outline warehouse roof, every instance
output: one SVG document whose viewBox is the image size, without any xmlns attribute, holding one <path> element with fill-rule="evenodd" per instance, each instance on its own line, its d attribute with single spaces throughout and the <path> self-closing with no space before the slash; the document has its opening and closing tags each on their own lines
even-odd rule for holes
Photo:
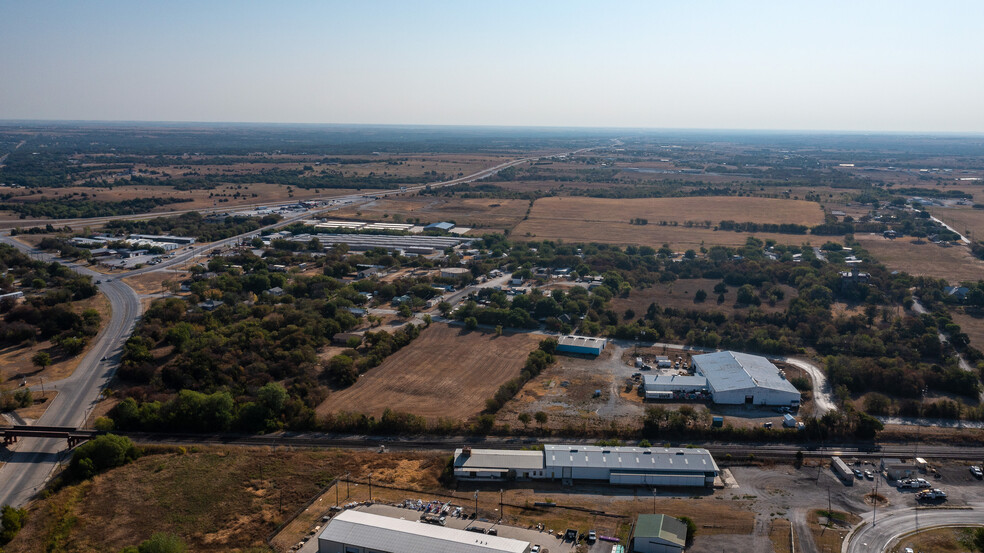
<svg viewBox="0 0 984 553">
<path fill-rule="evenodd" d="M 707 384 L 707 378 L 700 376 L 670 375 L 643 375 L 645 389 L 655 386 L 673 386 L 682 389 L 689 389 L 706 388 Z"/>
<path fill-rule="evenodd" d="M 434 223 L 424 226 L 425 230 L 433 230 L 433 229 L 449 231 L 455 227 L 455 224 L 450 222 L 437 222 L 439 223 Z"/>
<path fill-rule="evenodd" d="M 760 388 L 797 393 L 796 389 L 782 374 L 777 367 L 764 357 L 729 351 L 692 356 L 693 361 L 697 366 L 715 392 L 747 389 L 756 387 Z"/>
<path fill-rule="evenodd" d="M 471 532 L 351 510 L 347 510 L 334 517 L 323 530 L 319 539 L 345 544 L 357 545 L 369 550 L 396 551 L 407 553 L 522 553 L 530 547 L 529 542 Z"/>
<path fill-rule="evenodd" d="M 564 346 L 589 347 L 604 347 L 607 339 L 585 336 L 567 335 L 561 337 L 558 342 L 559 345 Z"/>
<path fill-rule="evenodd" d="M 474 470 L 497 469 L 542 470 L 544 466 L 543 452 L 537 451 L 478 449 L 472 449 L 466 456 L 463 449 L 456 449 L 454 456 L 454 469 Z"/>
<path fill-rule="evenodd" d="M 644 538 L 657 538 L 674 544 L 682 547 L 686 546 L 687 524 L 676 518 L 661 514 L 639 514 L 635 530 L 633 536 L 635 539 Z"/>
<path fill-rule="evenodd" d="M 545 462 L 547 466 L 594 468 L 604 467 L 621 471 L 718 471 L 718 467 L 708 450 L 696 448 L 660 448 L 612 447 L 567 445 L 544 445 Z"/>
</svg>

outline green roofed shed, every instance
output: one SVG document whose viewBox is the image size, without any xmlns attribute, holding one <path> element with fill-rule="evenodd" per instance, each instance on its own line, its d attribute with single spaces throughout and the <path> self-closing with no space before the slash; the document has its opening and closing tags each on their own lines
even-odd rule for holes
<svg viewBox="0 0 984 553">
<path fill-rule="evenodd" d="M 632 540 L 632 551 L 643 553 L 678 553 L 686 546 L 687 526 L 683 521 L 663 514 L 643 514 L 638 517 Z"/>
</svg>

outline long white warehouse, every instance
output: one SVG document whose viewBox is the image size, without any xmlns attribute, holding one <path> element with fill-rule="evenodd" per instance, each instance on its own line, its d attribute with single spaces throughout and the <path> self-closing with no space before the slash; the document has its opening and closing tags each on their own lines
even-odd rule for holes
<svg viewBox="0 0 984 553">
<path fill-rule="evenodd" d="M 744 404 L 751 405 L 770 405 L 799 406 L 801 393 L 791 384 L 777 367 L 764 357 L 729 351 L 713 353 L 693 356 L 692 360 L 696 375 L 705 377 L 714 403 L 734 405 Z"/>
<path fill-rule="evenodd" d="M 457 478 L 465 480 L 487 480 L 540 479 L 559 480 L 570 483 L 576 480 L 607 481 L 611 484 L 626 485 L 711 487 L 720 470 L 707 449 L 669 448 L 610 447 L 579 445 L 546 445 L 543 452 L 504 450 L 473 450 L 466 448 L 455 450 L 454 473 Z"/>
<path fill-rule="evenodd" d="M 401 553 L 416 552 L 439 553 L 528 553 L 532 547 L 529 542 L 471 532 L 418 522 L 384 516 L 353 510 L 346 510 L 334 517 L 326 526 L 318 538 L 318 553 Z"/>
</svg>

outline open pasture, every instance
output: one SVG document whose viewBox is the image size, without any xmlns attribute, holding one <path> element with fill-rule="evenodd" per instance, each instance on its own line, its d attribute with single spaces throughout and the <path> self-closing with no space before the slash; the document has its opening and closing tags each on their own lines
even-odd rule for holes
<svg viewBox="0 0 984 553">
<path fill-rule="evenodd" d="M 527 333 L 507 334 L 498 337 L 482 331 L 466 331 L 461 328 L 436 323 L 421 332 L 419 337 L 376 367 L 363 374 L 353 386 L 333 393 L 318 408 L 319 415 L 341 411 L 362 413 L 379 417 L 385 409 L 408 412 L 434 420 L 441 418 L 466 419 L 478 414 L 485 407 L 485 403 L 503 383 L 519 375 L 527 357 L 542 337 Z"/>
</svg>

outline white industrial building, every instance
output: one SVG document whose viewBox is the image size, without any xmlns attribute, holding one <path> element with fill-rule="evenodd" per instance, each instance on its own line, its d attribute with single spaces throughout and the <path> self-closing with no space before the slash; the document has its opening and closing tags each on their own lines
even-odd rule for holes
<svg viewBox="0 0 984 553">
<path fill-rule="evenodd" d="M 454 476 L 459 479 L 468 480 L 493 480 L 543 478 L 544 458 L 542 451 L 475 449 L 466 447 L 455 450 L 454 461 Z"/>
<path fill-rule="evenodd" d="M 692 360 L 696 375 L 707 378 L 707 386 L 714 403 L 735 405 L 740 404 L 798 406 L 801 398 L 800 392 L 790 383 L 779 369 L 764 357 L 729 351 L 692 356 Z"/>
<path fill-rule="evenodd" d="M 643 375 L 643 389 L 647 399 L 664 399 L 664 394 L 677 392 L 684 393 L 702 392 L 707 390 L 707 379 L 701 376 L 679 375 Z"/>
<path fill-rule="evenodd" d="M 334 517 L 326 526 L 318 538 L 318 553 L 528 553 L 532 547 L 529 542 L 477 533 L 430 524 L 383 516 L 355 510 L 346 510 Z"/>
<path fill-rule="evenodd" d="M 460 449 L 455 451 L 454 472 L 456 477 L 468 480 L 493 480 L 538 479 L 559 480 L 568 483 L 578 480 L 606 481 L 615 485 L 711 487 L 720 470 L 707 449 L 671 448 L 608 447 L 584 445 L 545 445 L 543 451 L 485 450 Z"/>
<path fill-rule="evenodd" d="M 607 481 L 611 484 L 657 486 L 711 486 L 719 473 L 719 469 L 710 453 L 706 449 L 670 448 L 611 447 L 570 445 L 545 445 L 544 450 L 544 472 L 546 478 L 565 480 L 584 480 Z"/>
</svg>

